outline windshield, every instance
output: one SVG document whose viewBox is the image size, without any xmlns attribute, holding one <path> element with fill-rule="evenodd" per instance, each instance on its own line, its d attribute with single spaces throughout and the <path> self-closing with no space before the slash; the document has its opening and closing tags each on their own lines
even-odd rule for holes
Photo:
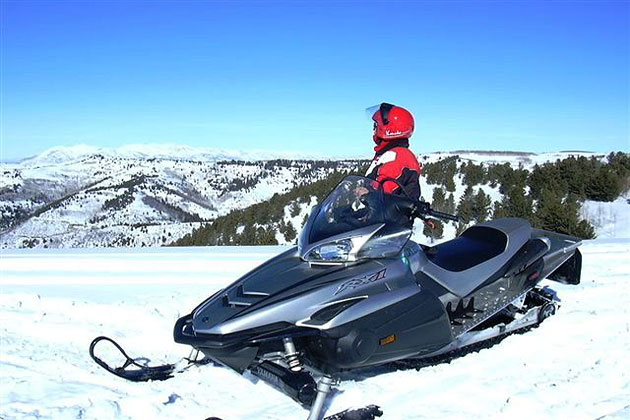
<svg viewBox="0 0 630 420">
<path fill-rule="evenodd" d="M 320 206 L 319 212 L 313 221 L 310 231 L 308 242 L 313 243 L 338 234 L 384 222 L 383 217 L 382 199 L 383 193 L 378 183 L 370 179 L 356 176 L 349 176 L 344 179 L 330 194 Z"/>
<path fill-rule="evenodd" d="M 350 261 L 362 258 L 373 258 L 397 254 L 407 241 L 411 232 L 412 219 L 400 213 L 395 201 L 402 198 L 384 194 L 381 184 L 371 179 L 359 176 L 349 176 L 344 178 L 322 203 L 314 209 L 301 233 L 299 241 L 300 254 L 307 260 L 332 261 Z"/>
</svg>

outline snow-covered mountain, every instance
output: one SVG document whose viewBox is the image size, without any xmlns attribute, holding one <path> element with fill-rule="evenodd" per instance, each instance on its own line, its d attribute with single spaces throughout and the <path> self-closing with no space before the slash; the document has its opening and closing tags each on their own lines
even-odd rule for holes
<svg viewBox="0 0 630 420">
<path fill-rule="evenodd" d="M 281 152 L 240 152 L 167 145 L 131 145 L 115 149 L 100 148 L 89 146 L 57 147 L 16 164 L 3 164 L 0 176 L 0 245 L 4 248 L 47 247 L 157 246 L 170 243 L 198 227 L 232 211 L 269 200 L 276 194 L 286 193 L 295 187 L 325 178 L 335 171 L 358 170 L 366 162 L 359 160 L 317 160 L 310 156 L 299 156 Z M 513 167 L 530 168 L 534 165 L 575 155 L 604 157 L 590 152 L 564 152 L 539 154 L 515 152 L 463 151 L 424 154 L 415 151 L 425 165 L 457 154 L 463 162 L 491 164 L 507 163 Z M 302 221 L 314 203 L 310 198 L 300 208 L 297 214 L 287 207 L 285 223 L 299 231 Z M 495 203 L 503 197 L 498 187 L 479 185 L 475 190 L 483 189 Z M 465 190 L 462 175 L 458 174 L 455 181 L 454 197 L 457 202 Z M 423 180 L 422 190 L 425 199 L 431 200 L 434 187 Z M 454 237 L 455 228 L 447 224 L 444 238 Z M 277 234 L 278 244 L 293 241 Z M 604 210 L 599 209 L 593 214 L 602 215 Z"/>
<path fill-rule="evenodd" d="M 156 147 L 153 154 L 147 147 L 131 146 L 114 150 L 79 146 L 71 148 L 56 148 L 16 164 L 3 164 L 0 176 L 1 247 L 88 247 L 111 246 L 154 246 L 169 243 L 203 223 L 234 210 L 267 200 L 277 193 L 286 192 L 299 183 L 312 182 L 327 176 L 333 168 L 349 171 L 358 165 L 355 161 L 328 161 L 288 159 L 260 160 L 264 155 L 253 153 L 222 153 L 185 147 L 177 149 L 170 146 Z M 284 155 L 267 153 L 266 158 Z M 241 160 L 254 157 L 259 160 Z"/>
<path fill-rule="evenodd" d="M 250 161 L 281 159 L 314 160 L 326 158 L 316 154 L 276 151 L 255 150 L 245 151 L 203 147 L 193 147 L 184 145 L 164 144 L 132 144 L 114 148 L 100 147 L 80 144 L 73 146 L 59 146 L 51 148 L 35 156 L 24 159 L 20 163 L 27 166 L 42 166 L 82 160 L 94 156 L 100 156 L 113 159 L 140 159 L 180 160 L 210 162 L 227 161 L 231 160 Z"/>
</svg>

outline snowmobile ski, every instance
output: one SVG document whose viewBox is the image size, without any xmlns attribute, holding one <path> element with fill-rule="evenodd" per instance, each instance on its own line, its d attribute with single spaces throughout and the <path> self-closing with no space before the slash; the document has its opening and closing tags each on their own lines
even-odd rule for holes
<svg viewBox="0 0 630 420">
<path fill-rule="evenodd" d="M 383 412 L 378 405 L 369 405 L 362 408 L 345 410 L 339 413 L 326 417 L 322 420 L 373 420 L 377 417 L 381 417 L 383 414 Z"/>
<path fill-rule="evenodd" d="M 105 336 L 99 336 L 92 341 L 89 348 L 89 353 L 92 359 L 100 366 L 109 372 L 124 379 L 135 382 L 144 382 L 153 380 L 160 381 L 166 380 L 172 378 L 174 374 L 182 371 L 193 365 L 205 364 L 211 361 L 208 359 L 195 360 L 197 358 L 183 358 L 182 360 L 188 363 L 181 368 L 178 368 L 179 363 L 173 364 L 167 364 L 156 366 L 148 366 L 137 362 L 145 358 L 131 358 L 117 342 L 110 338 Z M 95 347 L 102 341 L 110 342 L 126 359 L 123 365 L 115 368 L 112 367 L 94 354 Z"/>
</svg>

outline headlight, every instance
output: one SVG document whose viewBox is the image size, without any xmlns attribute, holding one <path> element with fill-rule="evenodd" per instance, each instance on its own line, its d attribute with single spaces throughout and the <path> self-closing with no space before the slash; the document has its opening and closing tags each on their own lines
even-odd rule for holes
<svg viewBox="0 0 630 420">
<path fill-rule="evenodd" d="M 387 227 L 381 229 L 384 225 L 367 232 L 363 235 L 352 237 L 341 238 L 324 243 L 309 250 L 302 258 L 312 263 L 327 264 L 337 264 L 356 261 L 367 258 L 374 258 L 393 257 L 399 254 L 411 235 L 411 229 L 404 229 L 400 230 L 400 227 Z"/>
<path fill-rule="evenodd" d="M 358 254 L 358 258 L 380 258 L 397 256 L 409 239 L 411 233 L 410 229 L 406 230 L 389 232 L 385 229 L 381 229 L 378 233 L 371 237 L 361 249 Z"/>
<path fill-rule="evenodd" d="M 353 247 L 353 245 L 350 239 L 344 239 L 323 244 L 316 247 L 311 250 L 306 257 L 306 261 L 321 262 L 346 262 Z"/>
</svg>

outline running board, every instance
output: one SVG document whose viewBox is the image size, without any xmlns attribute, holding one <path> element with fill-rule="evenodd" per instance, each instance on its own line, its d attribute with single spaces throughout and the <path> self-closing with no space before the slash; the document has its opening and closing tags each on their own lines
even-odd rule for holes
<svg viewBox="0 0 630 420">
<path fill-rule="evenodd" d="M 517 314 L 521 316 L 507 324 L 501 324 L 479 331 L 470 331 L 463 334 L 448 345 L 434 352 L 424 355 L 417 359 L 422 359 L 437 356 L 466 347 L 504 335 L 511 333 L 517 330 L 535 325 L 540 322 L 540 312 L 544 305 L 531 308 L 524 314 Z"/>
</svg>

